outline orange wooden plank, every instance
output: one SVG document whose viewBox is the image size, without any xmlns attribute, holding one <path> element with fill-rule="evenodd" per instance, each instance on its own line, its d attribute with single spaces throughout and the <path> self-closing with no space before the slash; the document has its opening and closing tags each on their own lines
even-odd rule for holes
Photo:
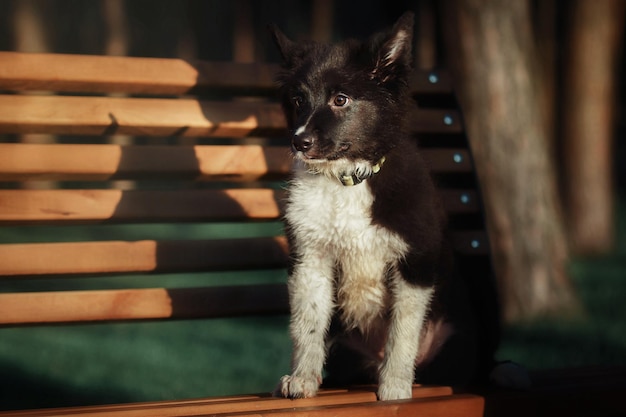
<svg viewBox="0 0 626 417">
<path fill-rule="evenodd" d="M 284 191 L 270 189 L 176 190 L 172 191 L 134 190 L 128 191 L 108 189 L 104 190 L 0 190 L 0 223 L 12 224 L 59 223 L 116 222 L 209 221 L 277 220 L 280 216 L 281 212 L 279 205 L 284 198 Z"/>
<path fill-rule="evenodd" d="M 199 179 L 244 181 L 264 178 L 277 179 L 286 177 L 291 169 L 292 161 L 288 148 L 252 145 L 234 146 L 136 146 L 75 144 L 0 144 L 0 181 L 45 180 L 178 179 Z M 471 172 L 472 164 L 468 151 L 461 149 L 425 149 L 422 153 L 432 170 L 437 173 L 450 172 Z"/>
<path fill-rule="evenodd" d="M 34 180 L 38 179 L 55 180 L 158 179 L 162 178 L 175 179 L 252 180 L 268 177 L 272 178 L 286 176 L 291 168 L 292 160 L 288 148 L 254 145 L 234 146 L 123 146 L 119 145 L 67 144 L 44 145 L 38 144 L 0 144 L 0 180 L 9 181 Z"/>
<path fill-rule="evenodd" d="M 70 190 L 0 190 L 0 224 L 49 224 L 151 222 L 232 221 L 261 220 L 279 220 L 281 213 L 280 204 L 285 200 L 285 192 L 281 190 L 266 189 L 182 190 L 157 191 L 153 190 Z M 442 190 L 444 205 L 450 214 L 478 212 L 478 203 L 476 193 L 468 190 Z"/>
<path fill-rule="evenodd" d="M 45 54 L 10 52 L 0 52 L 0 89 L 23 91 L 28 90 L 96 92 L 120 92 L 138 94 L 184 94 L 198 90 L 225 89 L 245 94 L 274 90 L 276 86 L 274 79 L 279 67 L 275 64 L 257 63 L 249 64 L 222 62 L 188 61 L 176 59 L 100 56 L 60 54 Z M 417 93 L 448 93 L 452 90 L 448 73 L 416 70 L 411 80 L 411 88 Z"/>
<path fill-rule="evenodd" d="M 0 244 L 0 276 L 22 276 L 72 274 L 105 274 L 109 273 L 191 271 L 256 269 L 285 267 L 287 262 L 287 243 L 284 237 L 268 238 L 232 239 L 204 241 L 155 241 L 151 240 L 131 242 L 120 241 L 55 243 L 19 244 Z M 489 253 L 486 231 L 461 231 L 452 234 L 454 247 L 460 253 L 468 255 L 485 255 Z"/>
<path fill-rule="evenodd" d="M 170 289 L 160 288 L 77 291 L 7 293 L 0 294 L 0 324 L 6 325 L 130 320 L 146 320 L 176 318 L 205 318 L 288 313 L 288 298 L 285 284 L 260 284 L 258 285 L 194 288 L 178 288 Z"/>
<path fill-rule="evenodd" d="M 134 98 L 55 96 L 0 95 L 0 133 L 38 133 L 61 134 L 108 135 L 122 134 L 127 135 L 239 137 L 251 136 L 271 132 L 278 134 L 283 132 L 285 124 L 282 110 L 278 104 L 250 102 L 202 102 L 192 99 L 156 99 Z"/>
<path fill-rule="evenodd" d="M 251 101 L 223 102 L 200 101 L 193 99 L 175 99 L 59 96 L 0 95 L 0 133 L 28 133 L 106 135 L 128 135 L 234 137 L 242 137 L 264 135 L 285 135 L 285 122 L 280 104 Z M 440 110 L 416 109 L 413 115 L 415 122 L 413 128 L 418 132 L 459 132 L 463 129 L 458 116 L 446 123 L 448 112 Z"/>
<path fill-rule="evenodd" d="M 143 290 L 78 291 L 71 292 L 19 293 L 6 293 L 0 294 L 0 324 L 58 323 L 63 322 L 126 319 L 146 319 L 167 318 L 171 316 L 172 310 L 170 297 L 165 289 L 147 289 Z"/>
<path fill-rule="evenodd" d="M 69 274 L 97 274 L 162 271 L 188 271 L 275 268 L 285 266 L 287 259 L 287 246 L 286 239 L 281 237 L 263 238 L 184 241 L 158 241 L 150 240 L 130 242 L 120 241 L 53 243 L 21 244 L 0 244 L 0 276 L 48 275 Z"/>
<path fill-rule="evenodd" d="M 279 66 L 267 64 L 243 64 L 239 63 L 187 61 L 176 59 L 121 57 L 60 54 L 44 54 L 9 52 L 0 52 L 0 89 L 23 91 L 28 90 L 92 92 L 120 92 L 138 94 L 185 94 L 199 88 L 225 89 L 238 90 L 262 89 L 270 91 L 275 89 L 273 78 Z"/>
<path fill-rule="evenodd" d="M 414 399 L 394 401 L 379 401 L 372 403 L 365 403 L 324 407 L 308 407 L 285 410 L 261 410 L 257 412 L 247 412 L 233 414 L 229 413 L 217 414 L 217 416 L 261 417 L 272 416 L 343 417 L 377 417 L 402 416 L 462 417 L 483 417 L 484 399 L 479 396 L 467 394 L 460 394 L 439 397 Z"/>
<path fill-rule="evenodd" d="M 277 398 L 273 398 L 268 394 L 241 396 L 221 397 L 193 400 L 166 401 L 147 403 L 62 408 L 45 410 L 0 412 L 0 416 L 7 417 L 18 417 L 22 416 L 43 417 L 60 415 L 77 416 L 100 416 L 151 417 L 155 415 L 166 417 L 204 415 L 220 413 L 236 413 L 262 410 L 301 409 L 308 407 L 322 407 L 337 406 L 347 404 L 360 404 L 376 402 L 375 386 L 367 389 L 361 388 L 337 390 L 321 390 L 316 398 L 294 400 Z M 422 398 L 448 396 L 452 394 L 451 388 L 444 386 L 422 387 L 416 384 L 413 389 L 413 398 Z"/>
<path fill-rule="evenodd" d="M 53 410 L 37 410 L 26 415 L 34 417 L 55 416 L 62 415 L 79 417 L 96 416 L 151 417 L 158 415 L 162 417 L 207 415 L 221 413 L 247 412 L 266 409 L 288 409 L 294 407 L 294 401 L 289 399 L 273 398 L 268 394 L 253 398 L 235 399 L 221 398 L 190 401 L 162 402 L 139 404 L 130 404 L 95 407 L 76 407 Z M 323 394 L 315 398 L 299 400 L 295 403 L 301 403 L 303 407 L 309 405 L 323 406 L 369 402 L 376 401 L 376 394 L 370 391 L 352 391 L 346 392 Z M 0 416 L 7 417 L 17 417 L 23 415 L 19 412 L 5 414 L 0 412 Z"/>
</svg>

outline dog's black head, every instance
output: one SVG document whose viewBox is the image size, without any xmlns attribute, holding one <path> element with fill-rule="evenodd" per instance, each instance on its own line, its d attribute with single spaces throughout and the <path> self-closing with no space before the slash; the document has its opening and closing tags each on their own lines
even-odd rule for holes
<svg viewBox="0 0 626 417">
<path fill-rule="evenodd" d="M 345 170 L 347 165 L 356 165 L 365 171 L 382 158 L 396 143 L 399 136 L 404 134 L 408 92 L 407 82 L 411 67 L 411 50 L 413 30 L 413 13 L 405 13 L 389 31 L 378 33 L 365 42 L 350 40 L 331 45 L 312 42 L 295 43 L 289 39 L 275 26 L 270 26 L 270 30 L 283 58 L 283 70 L 278 78 L 283 94 L 283 105 L 292 137 L 292 148 L 296 158 L 321 171 L 334 171 Z"/>
</svg>

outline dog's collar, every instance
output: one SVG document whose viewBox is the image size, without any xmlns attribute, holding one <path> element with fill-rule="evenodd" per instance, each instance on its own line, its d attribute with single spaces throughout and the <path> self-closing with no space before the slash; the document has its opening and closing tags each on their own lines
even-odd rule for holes
<svg viewBox="0 0 626 417">
<path fill-rule="evenodd" d="M 386 159 L 384 155 L 372 166 L 371 171 L 364 175 L 358 175 L 355 171 L 351 174 L 343 173 L 339 175 L 338 179 L 342 185 L 347 186 L 352 186 L 357 185 L 379 172 Z"/>
</svg>

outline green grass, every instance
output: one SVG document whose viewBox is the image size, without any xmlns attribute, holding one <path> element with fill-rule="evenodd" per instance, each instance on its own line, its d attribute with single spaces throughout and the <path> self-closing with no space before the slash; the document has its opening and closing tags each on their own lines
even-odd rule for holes
<svg viewBox="0 0 626 417">
<path fill-rule="evenodd" d="M 559 367 L 593 365 L 615 365 L 626 366 L 626 303 L 624 299 L 626 292 L 626 200 L 622 197 L 617 205 L 616 230 L 616 244 L 612 253 L 598 258 L 584 259 L 576 259 L 570 263 L 569 272 L 584 309 L 583 317 L 575 320 L 543 319 L 505 327 L 500 350 L 498 354 L 499 359 L 509 359 L 523 364 L 532 369 Z"/>
<path fill-rule="evenodd" d="M 504 330 L 503 340 L 498 355 L 499 359 L 509 359 L 523 364 L 531 369 L 552 368 L 591 365 L 617 365 L 626 366 L 626 306 L 623 300 L 626 289 L 626 268 L 623 262 L 601 261 L 579 261 L 573 264 L 571 275 L 585 309 L 585 316 L 575 320 L 544 319 L 521 324 L 507 326 Z"/>
</svg>

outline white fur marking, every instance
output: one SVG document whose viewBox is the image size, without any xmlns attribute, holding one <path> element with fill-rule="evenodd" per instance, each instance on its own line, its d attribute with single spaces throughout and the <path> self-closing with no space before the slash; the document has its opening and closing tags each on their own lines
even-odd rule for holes
<svg viewBox="0 0 626 417">
<path fill-rule="evenodd" d="M 276 392 L 285 397 L 296 398 L 302 398 L 315 396 L 322 377 L 322 371 L 326 355 L 326 333 L 329 326 L 334 307 L 333 296 L 333 262 L 322 252 L 318 252 L 313 247 L 294 268 L 289 278 L 289 291 L 291 310 L 291 317 L 290 330 L 293 342 L 293 365 L 292 374 L 282 377 Z"/>
<path fill-rule="evenodd" d="M 295 236 L 295 244 L 291 249 L 298 260 L 289 278 L 290 300 L 292 310 L 291 331 L 294 347 L 292 375 L 283 377 L 277 391 L 286 397 L 303 397 L 315 395 L 320 380 L 326 353 L 324 342 L 333 311 L 337 308 L 342 319 L 348 328 L 358 329 L 367 334 L 385 322 L 385 314 L 391 305 L 390 326 L 385 358 L 381 366 L 379 398 L 384 399 L 406 398 L 410 395 L 421 330 L 433 289 L 415 287 L 405 281 L 394 267 L 409 251 L 407 243 L 398 235 L 382 227 L 372 224 L 371 209 L 374 198 L 366 182 L 352 187 L 344 187 L 331 176 L 340 170 L 350 169 L 354 172 L 373 169 L 369 163 L 352 163 L 342 160 L 329 162 L 321 171 L 327 174 L 314 173 L 303 163 L 297 164 L 285 215 Z M 386 274 L 390 267 L 394 270 L 391 289 L 386 281 Z M 334 272 L 339 269 L 342 273 L 335 281 Z"/>
<path fill-rule="evenodd" d="M 411 389 L 414 378 L 415 363 L 420 349 L 420 337 L 433 293 L 433 288 L 428 288 L 411 285 L 402 278 L 398 272 L 392 278 L 392 285 L 393 298 L 389 333 L 383 361 L 380 367 L 378 395 L 380 400 L 388 400 L 405 399 L 411 397 Z"/>
<path fill-rule="evenodd" d="M 388 266 L 404 256 L 408 249 L 407 244 L 397 235 L 379 226 L 372 225 L 371 210 L 373 195 L 365 183 L 346 188 L 334 179 L 321 175 L 314 175 L 305 171 L 299 171 L 291 184 L 286 216 L 296 236 L 296 247 L 292 248 L 299 256 L 302 264 L 308 264 L 311 253 L 331 259 L 333 266 L 337 265 L 343 272 L 336 285 L 337 305 L 345 322 L 350 327 L 366 330 L 374 319 L 382 314 L 386 303 L 387 292 L 384 281 L 385 271 Z M 312 268 L 306 274 L 315 274 L 314 270 L 319 268 L 319 260 L 314 260 L 310 263 Z M 365 169 L 362 165 L 352 169 Z"/>
<path fill-rule="evenodd" d="M 314 112 L 312 112 L 308 117 L 305 123 L 301 126 L 296 129 L 294 133 L 295 133 L 296 136 L 300 135 L 306 131 L 306 128 L 311 120 L 314 114 Z"/>
</svg>

